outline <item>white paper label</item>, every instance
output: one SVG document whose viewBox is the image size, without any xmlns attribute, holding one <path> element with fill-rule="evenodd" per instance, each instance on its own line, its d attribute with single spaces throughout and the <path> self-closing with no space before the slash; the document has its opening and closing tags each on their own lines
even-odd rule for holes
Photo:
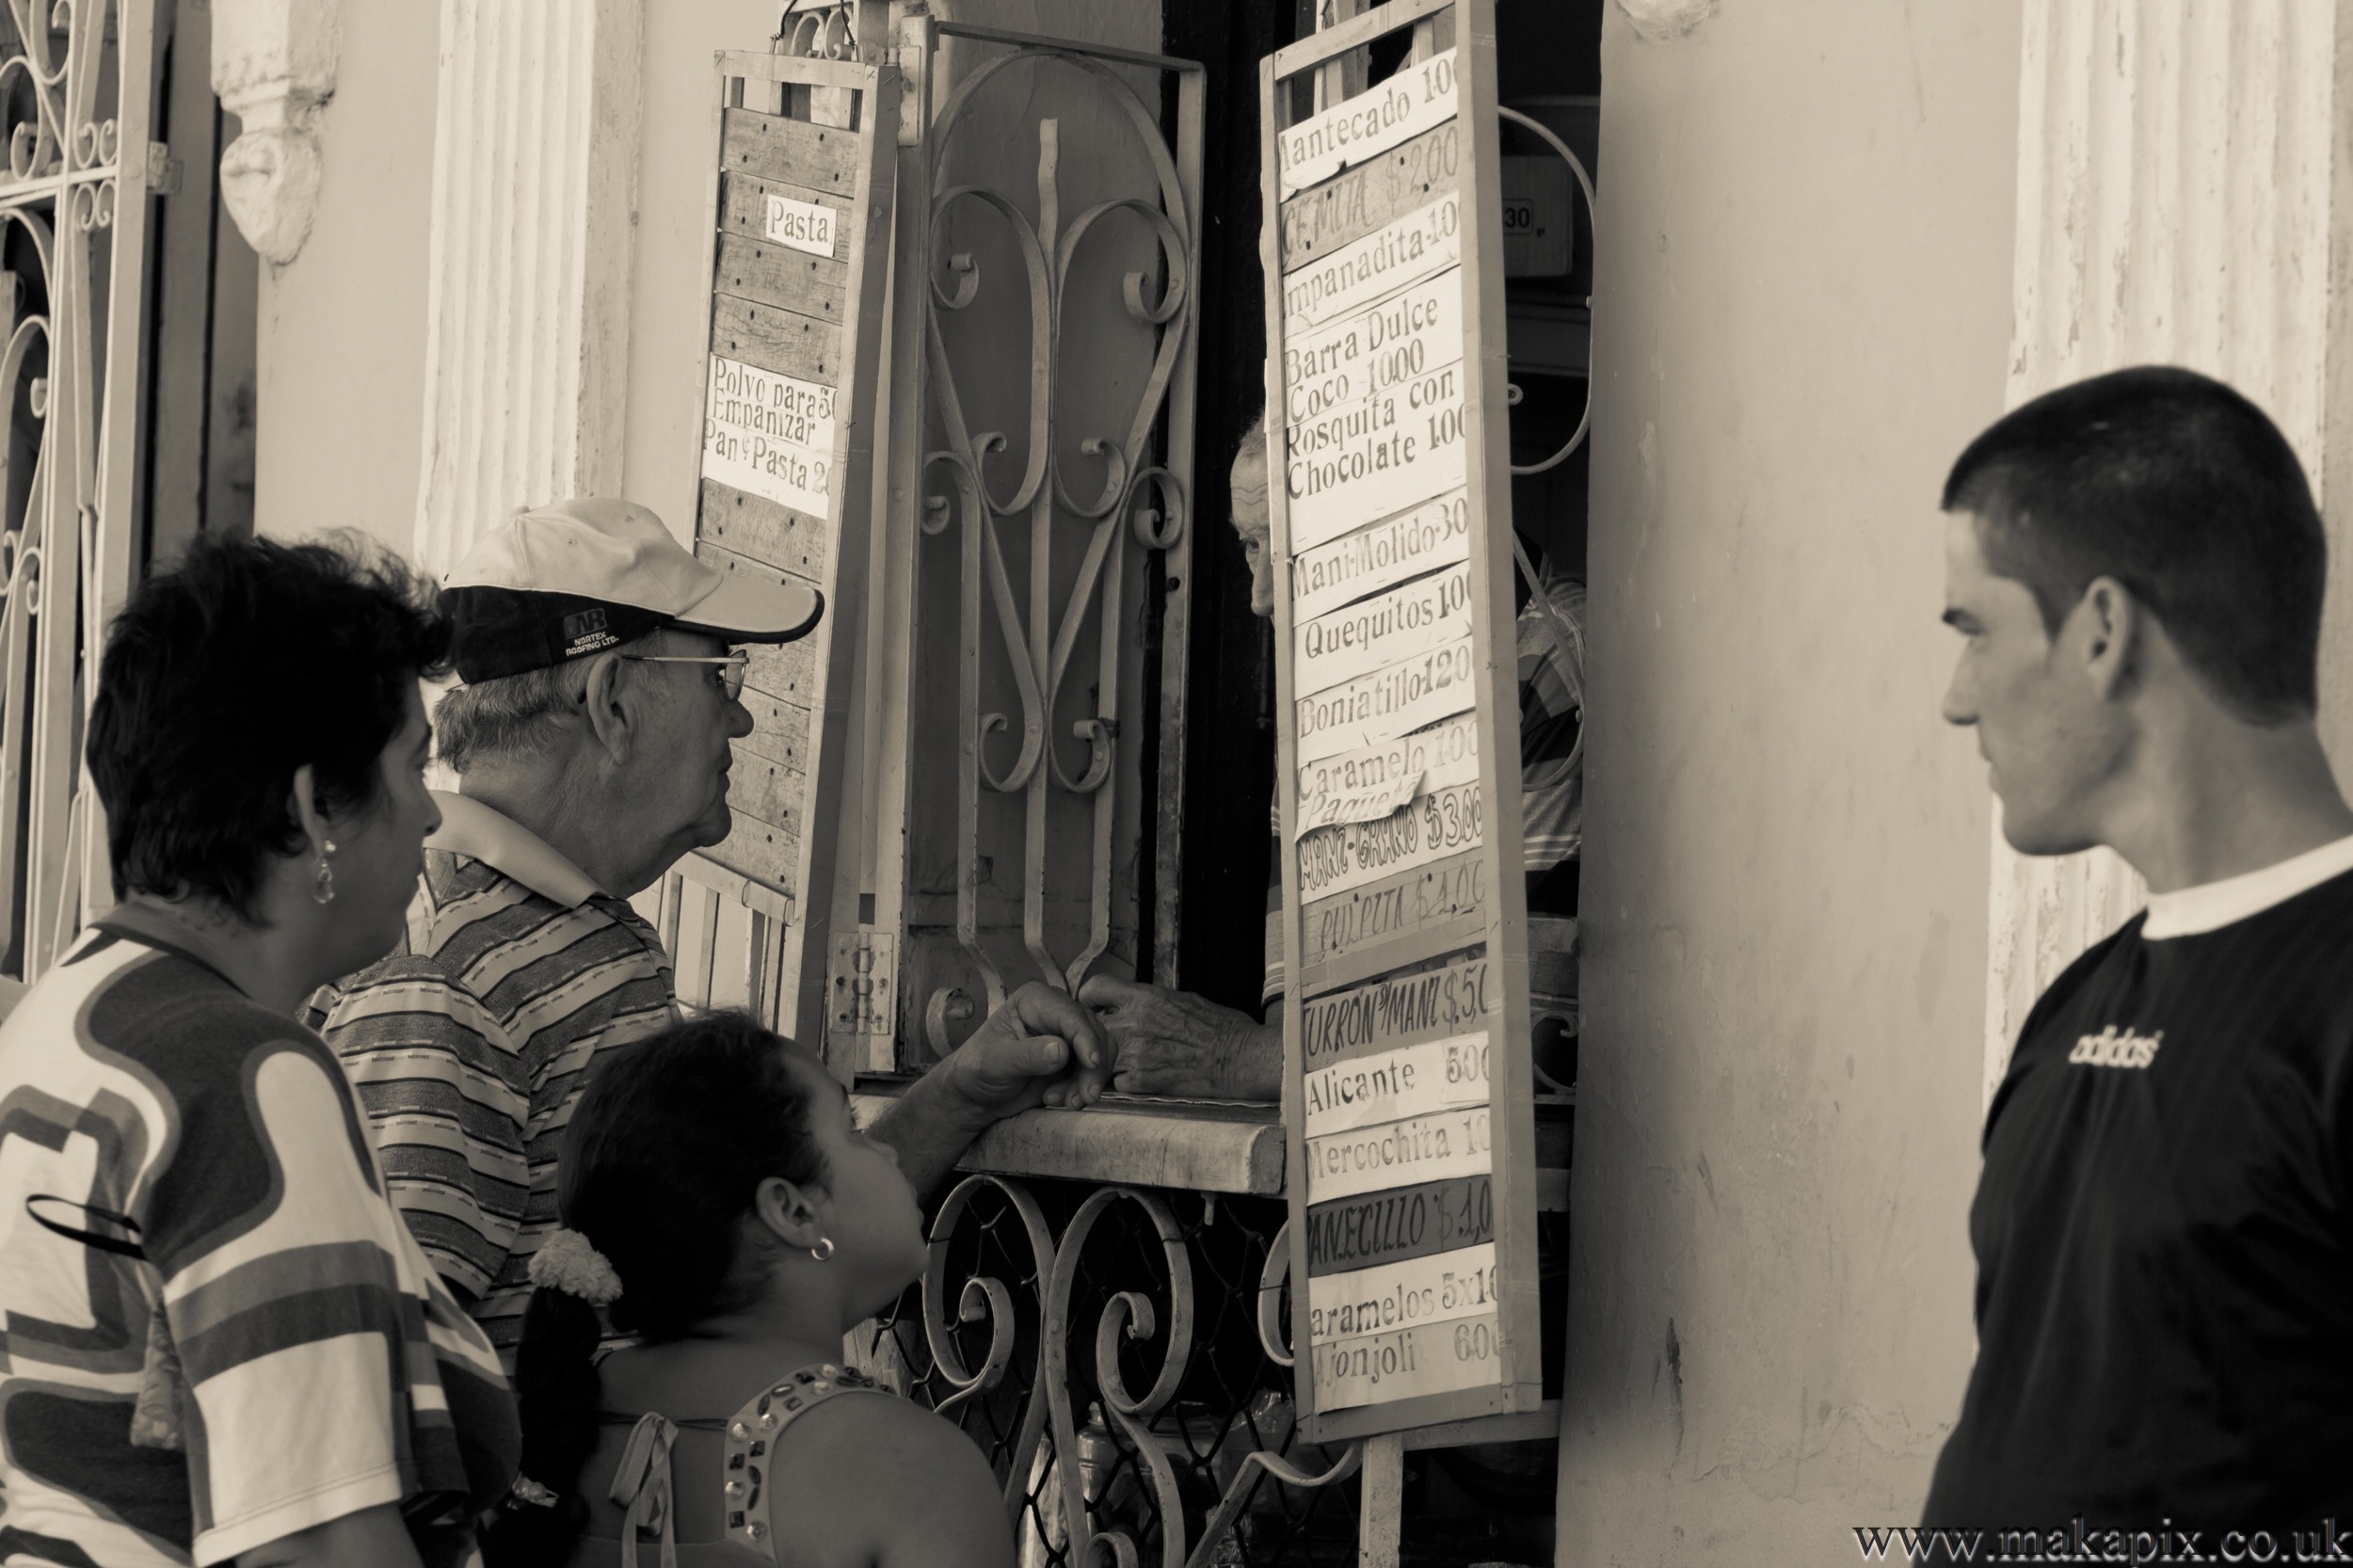
<svg viewBox="0 0 2353 1568">
<path fill-rule="evenodd" d="M 1483 817 L 1481 781 L 1475 780 L 1444 790 L 1421 793 L 1380 821 L 1332 825 L 1300 839 L 1296 847 L 1301 899 L 1305 902 L 1333 896 L 1483 844 Z"/>
<path fill-rule="evenodd" d="M 1460 261 L 1460 196 L 1451 191 L 1319 260 L 1286 273 L 1282 280 L 1287 334 L 1301 333 L 1411 284 Z"/>
<path fill-rule="evenodd" d="M 1466 635 L 1455 643 L 1294 701 L 1298 761 L 1303 765 L 1341 753 L 1380 746 L 1429 723 L 1473 708 L 1476 700 L 1475 665 L 1472 639 Z"/>
<path fill-rule="evenodd" d="M 1319 1344 L 1495 1312 L 1498 1305 L 1494 1241 L 1407 1260 L 1316 1277 L 1308 1280 L 1310 1341 Z"/>
<path fill-rule="evenodd" d="M 703 476 L 825 520 L 832 520 L 828 472 L 836 443 L 835 390 L 714 355 L 711 359 L 704 429 L 702 470 Z"/>
<path fill-rule="evenodd" d="M 1464 484 L 1466 468 L 1462 272 L 1457 265 L 1415 287 L 1284 344 L 1288 552 L 1296 556 L 1377 519 L 1395 514 Z"/>
<path fill-rule="evenodd" d="M 1321 981 L 1316 968 L 1412 939 L 1430 952 L 1481 938 L 1463 928 L 1484 933 L 1490 926 L 1487 858 L 1474 849 L 1387 876 L 1369 885 L 1304 904 L 1300 915 L 1308 970 L 1302 984 L 1314 984 Z"/>
<path fill-rule="evenodd" d="M 1384 82 L 1278 134 L 1281 196 L 1286 198 L 1351 166 L 1359 164 L 1436 125 L 1456 112 L 1456 51 L 1451 49 L 1402 69 Z"/>
<path fill-rule="evenodd" d="M 1457 566 L 1294 626 L 1294 692 L 1309 695 L 1465 637 L 1471 631 L 1471 591 L 1468 566 Z"/>
<path fill-rule="evenodd" d="M 1489 1109 L 1483 1106 L 1407 1119 L 1306 1139 L 1305 1146 L 1309 1203 L 1320 1203 L 1367 1192 L 1492 1172 Z"/>
<path fill-rule="evenodd" d="M 1490 1095 L 1491 1035 L 1484 1032 L 1425 1042 L 1381 1054 L 1357 1058 L 1309 1071 L 1304 1080 L 1305 1127 L 1309 1137 L 1488 1102 Z"/>
<path fill-rule="evenodd" d="M 1378 821 L 1418 793 L 1431 792 L 1478 779 L 1477 714 L 1465 712 L 1403 736 L 1382 746 L 1344 753 L 1299 768 L 1297 777 L 1299 803 L 1294 821 L 1298 836 L 1336 824 Z"/>
<path fill-rule="evenodd" d="M 1431 570 L 1468 560 L 1469 526 L 1467 495 L 1459 489 L 1295 556 L 1290 565 L 1294 622 L 1305 620 Z"/>
<path fill-rule="evenodd" d="M 804 252 L 831 258 L 837 249 L 835 211 L 822 204 L 801 200 L 770 192 L 765 195 L 764 236 L 769 240 Z"/>
<path fill-rule="evenodd" d="M 1316 1406 L 1322 1411 L 1388 1403 L 1420 1396 L 1491 1385 L 1498 1377 L 1499 1313 L 1491 1311 L 1481 1315 L 1310 1346 Z"/>
<path fill-rule="evenodd" d="M 1486 1027 L 1482 1021 L 1500 1006 L 1501 982 L 1483 955 L 1439 968 L 1385 977 L 1371 984 L 1307 1001 L 1303 1011 L 1303 1058 L 1312 1068 L 1337 1062 L 1352 1061 L 1431 1039 L 1438 1039 Z"/>
</svg>

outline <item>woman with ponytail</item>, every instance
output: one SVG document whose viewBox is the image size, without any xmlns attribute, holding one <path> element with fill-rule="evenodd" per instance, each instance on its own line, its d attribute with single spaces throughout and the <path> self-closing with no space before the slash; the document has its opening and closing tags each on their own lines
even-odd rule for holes
<svg viewBox="0 0 2353 1568">
<path fill-rule="evenodd" d="M 842 1334 L 895 1298 L 923 1269 L 926 1246 L 917 1199 L 891 1149 L 856 1128 L 843 1089 L 814 1058 L 738 1014 L 703 1016 L 602 1057 L 570 1123 L 561 1159 L 560 1229 L 536 1253 L 518 1369 L 524 1432 L 522 1476 L 485 1543 L 490 1568 L 615 1568 L 658 1542 L 663 1568 L 770 1564 L 1000 1568 L 1015 1558 L 998 1485 L 979 1449 L 950 1423 L 840 1364 Z M 596 1359 L 604 1321 L 638 1343 Z"/>
</svg>

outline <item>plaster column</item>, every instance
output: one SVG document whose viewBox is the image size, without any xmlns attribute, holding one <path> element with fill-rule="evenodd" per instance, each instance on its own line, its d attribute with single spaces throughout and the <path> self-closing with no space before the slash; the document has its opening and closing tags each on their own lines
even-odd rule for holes
<svg viewBox="0 0 2353 1568">
<path fill-rule="evenodd" d="M 580 493 L 619 494 L 622 474 L 639 135 L 642 0 L 442 0 L 434 175 L 422 462 L 414 552 L 435 573 L 448 569 L 478 535 L 516 508 Z"/>
<path fill-rule="evenodd" d="M 2349 151 L 2348 22 L 2337 8 L 2290 0 L 2026 0 L 2022 54 L 2013 334 L 2007 399 L 2010 407 L 2085 376 L 2143 362 L 2181 363 L 2224 379 L 2267 409 L 2302 457 L 2325 505 L 2349 483 L 2344 436 L 2352 410 L 2345 344 Z M 2031 1003 L 2072 960 L 2138 909 L 2146 895 L 2137 874 L 2108 850 L 2050 859 L 2019 856 L 2003 840 L 1997 814 L 1993 833 L 1984 1079 L 1989 1101 Z M 2329 676 L 2345 652 L 2347 538 L 2332 522 L 2330 616 L 2323 651 L 2323 730 L 2333 743 L 2353 738 L 2352 707 Z"/>
</svg>

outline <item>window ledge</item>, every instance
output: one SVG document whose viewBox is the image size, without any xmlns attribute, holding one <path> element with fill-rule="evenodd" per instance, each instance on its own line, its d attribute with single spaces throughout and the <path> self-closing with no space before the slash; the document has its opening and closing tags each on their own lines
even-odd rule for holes
<svg viewBox="0 0 2353 1568">
<path fill-rule="evenodd" d="M 1108 1096 L 1087 1110 L 1037 1109 L 997 1123 L 976 1140 L 957 1167 L 963 1172 L 1085 1180 L 1223 1193 L 1274 1196 L 1284 1192 L 1285 1137 L 1278 1106 L 1273 1104 Z M 860 1076 L 853 1100 L 855 1115 L 864 1125 L 904 1088 L 904 1080 Z"/>
<path fill-rule="evenodd" d="M 1112 1094 L 1087 1110 L 1037 1109 L 997 1123 L 975 1141 L 957 1167 L 967 1173 L 1080 1180 L 1243 1195 L 1281 1196 L 1285 1190 L 1286 1140 L 1278 1105 L 1268 1103 L 1131 1096 Z M 856 1119 L 866 1126 L 904 1089 L 911 1079 L 861 1074 L 852 1097 Z M 1566 1211 L 1568 1170 L 1542 1168 L 1537 1172 L 1539 1211 Z M 1574 1104 L 1574 1096 L 1547 1096 L 1546 1103 Z"/>
</svg>

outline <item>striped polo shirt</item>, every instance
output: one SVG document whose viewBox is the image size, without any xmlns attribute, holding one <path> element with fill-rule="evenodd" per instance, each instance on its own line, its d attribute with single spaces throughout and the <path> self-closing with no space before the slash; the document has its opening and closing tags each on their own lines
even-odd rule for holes
<svg viewBox="0 0 2353 1568">
<path fill-rule="evenodd" d="M 424 871 L 401 945 L 383 960 L 312 997 L 309 1019 L 342 1059 L 368 1117 L 394 1202 L 445 1279 L 460 1291 L 510 1370 L 529 1297 L 528 1262 L 544 1237 L 557 1226 L 557 1160 L 565 1131 L 597 1051 L 651 1035 L 677 1019 L 672 965 L 654 929 L 623 900 L 607 893 L 535 834 L 477 800 L 437 792 L 443 826 L 427 841 Z"/>
</svg>

